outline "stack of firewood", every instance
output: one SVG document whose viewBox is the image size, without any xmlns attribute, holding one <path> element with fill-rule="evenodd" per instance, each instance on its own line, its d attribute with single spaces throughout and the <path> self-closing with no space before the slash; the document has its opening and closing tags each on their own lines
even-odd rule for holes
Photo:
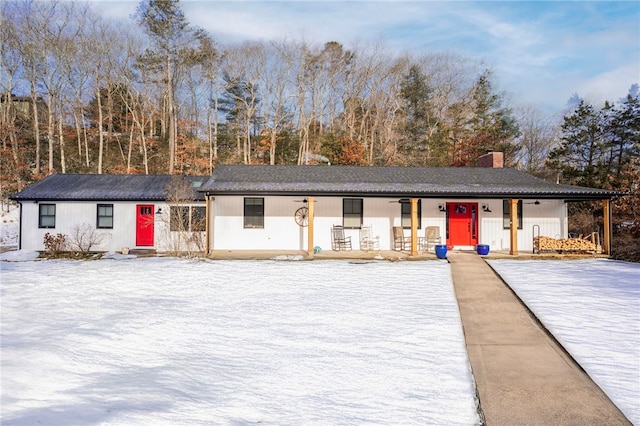
<svg viewBox="0 0 640 426">
<path fill-rule="evenodd" d="M 557 239 L 544 236 L 534 237 L 534 247 L 536 251 L 546 251 L 569 252 L 600 252 L 601 248 L 594 240 L 591 234 L 591 239 L 579 238 Z"/>
</svg>

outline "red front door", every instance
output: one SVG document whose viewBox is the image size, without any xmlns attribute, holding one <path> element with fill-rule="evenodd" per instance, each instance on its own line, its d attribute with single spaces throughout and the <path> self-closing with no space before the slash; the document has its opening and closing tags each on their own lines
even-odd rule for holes
<svg viewBox="0 0 640 426">
<path fill-rule="evenodd" d="M 478 242 L 478 203 L 447 203 L 448 227 L 448 231 L 447 244 L 455 246 L 475 246 Z"/>
<path fill-rule="evenodd" d="M 136 205 L 136 246 L 154 246 L 154 205 Z"/>
</svg>

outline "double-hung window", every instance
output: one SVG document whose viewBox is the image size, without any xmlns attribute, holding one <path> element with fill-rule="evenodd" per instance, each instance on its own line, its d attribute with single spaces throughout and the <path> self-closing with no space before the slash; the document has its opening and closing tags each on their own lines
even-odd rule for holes
<svg viewBox="0 0 640 426">
<path fill-rule="evenodd" d="M 403 228 L 407 229 L 411 228 L 411 203 L 409 199 L 400 199 L 401 209 L 401 224 Z M 417 217 L 418 223 L 417 228 L 421 230 L 421 199 L 418 199 L 417 208 Z"/>
<path fill-rule="evenodd" d="M 503 229 L 510 229 L 510 205 L 509 200 L 503 200 Z M 523 223 L 522 219 L 523 215 L 522 211 L 523 205 L 523 201 L 518 199 L 517 208 L 517 217 L 518 229 L 523 229 Z"/>
<path fill-rule="evenodd" d="M 109 229 L 113 228 L 113 204 L 97 204 L 97 217 L 96 228 L 103 229 Z"/>
<path fill-rule="evenodd" d="M 190 220 L 191 218 L 190 227 L 191 232 L 204 232 L 206 227 L 206 208 L 203 206 L 191 206 L 191 213 Z"/>
<path fill-rule="evenodd" d="M 343 200 L 343 228 L 361 228 L 363 221 L 363 199 L 357 199 L 347 198 Z"/>
<path fill-rule="evenodd" d="M 264 198 L 244 198 L 244 228 L 264 228 Z"/>
<path fill-rule="evenodd" d="M 178 232 L 183 231 L 189 231 L 189 206 L 170 206 L 170 231 Z"/>
<path fill-rule="evenodd" d="M 39 204 L 39 228 L 55 228 L 56 208 L 56 204 Z"/>
</svg>

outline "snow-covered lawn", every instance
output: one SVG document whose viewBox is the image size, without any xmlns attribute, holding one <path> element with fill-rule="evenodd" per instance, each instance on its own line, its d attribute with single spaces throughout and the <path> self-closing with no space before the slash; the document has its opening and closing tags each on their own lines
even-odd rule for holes
<svg viewBox="0 0 640 426">
<path fill-rule="evenodd" d="M 351 263 L 344 261 L 287 262 L 283 261 L 192 261 L 168 258 L 115 258 L 96 261 L 47 261 L 1 262 L 1 423 L 62 425 L 87 424 L 406 424 L 478 424 L 474 390 L 448 264 L 444 261 Z"/>
<path fill-rule="evenodd" d="M 478 422 L 472 381 L 448 266 L 446 262 L 248 261 L 195 261 L 167 258 L 138 258 L 116 255 L 100 261 L 31 261 L 37 253 L 11 252 L 0 255 L 1 261 L 0 424 L 152 424 L 473 424 Z M 492 266 L 634 424 L 640 423 L 640 264 L 595 260 L 553 261 L 488 260 Z"/>
<path fill-rule="evenodd" d="M 640 425 L 640 264 L 595 259 L 575 261 L 542 261 L 494 260 L 489 262 L 537 317 L 631 421 L 634 425 Z"/>
<path fill-rule="evenodd" d="M 0 247 L 6 246 L 13 247 L 18 245 L 19 233 L 19 210 L 18 206 L 12 204 L 8 205 L 2 204 L 2 208 L 0 210 Z"/>
</svg>

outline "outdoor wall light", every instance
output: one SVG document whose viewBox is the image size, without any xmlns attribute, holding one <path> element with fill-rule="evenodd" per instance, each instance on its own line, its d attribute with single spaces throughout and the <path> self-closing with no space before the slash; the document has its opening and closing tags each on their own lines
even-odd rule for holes
<svg viewBox="0 0 640 426">
<path fill-rule="evenodd" d="M 485 212 L 491 212 L 490 208 L 488 204 L 483 204 L 482 206 L 482 210 Z"/>
<path fill-rule="evenodd" d="M 162 214 L 162 208 L 158 208 L 155 214 L 158 215 Z"/>
<path fill-rule="evenodd" d="M 443 204 L 439 204 L 438 206 L 438 210 L 441 212 L 445 212 L 446 210 L 446 206 Z"/>
</svg>

